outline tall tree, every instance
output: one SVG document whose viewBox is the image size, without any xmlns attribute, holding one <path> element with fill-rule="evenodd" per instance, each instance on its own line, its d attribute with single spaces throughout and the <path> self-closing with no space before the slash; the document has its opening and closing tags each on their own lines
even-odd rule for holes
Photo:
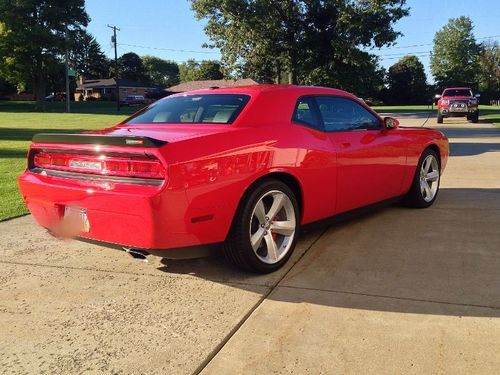
<svg viewBox="0 0 500 375">
<path fill-rule="evenodd" d="M 177 63 L 173 61 L 166 60 L 153 56 L 146 55 L 142 57 L 143 66 L 149 83 L 155 86 L 164 88 L 176 85 L 179 83 L 179 67 Z"/>
<path fill-rule="evenodd" d="M 428 98 L 428 91 L 424 66 L 416 56 L 412 55 L 407 55 L 402 58 L 396 63 L 389 68 L 387 75 L 387 80 L 390 98 L 394 104 L 422 104 L 427 102 Z"/>
<path fill-rule="evenodd" d="M 141 58 L 136 54 L 132 52 L 123 54 L 118 60 L 118 63 L 120 71 L 118 75 L 121 78 L 128 79 L 139 82 L 146 80 L 145 69 Z"/>
<path fill-rule="evenodd" d="M 206 60 L 199 62 L 191 59 L 186 62 L 179 65 L 180 79 L 181 82 L 193 81 L 198 80 L 214 80 L 223 79 L 224 77 L 222 72 L 222 68 L 219 62 L 211 60 Z"/>
<path fill-rule="evenodd" d="M 478 65 L 478 61 L 480 49 L 473 34 L 473 24 L 469 17 L 462 16 L 462 17 L 450 19 L 446 25 L 435 34 L 433 51 L 430 60 L 431 69 L 438 87 L 443 88 L 449 86 L 477 86 Z"/>
<path fill-rule="evenodd" d="M 479 59 L 479 88 L 485 96 L 486 101 L 493 99 L 499 100 L 500 96 L 500 47 L 498 41 L 487 41 L 481 45 L 481 51 Z"/>
<path fill-rule="evenodd" d="M 48 73 L 57 63 L 60 57 L 64 52 L 75 32 L 86 26 L 90 19 L 84 9 L 84 0 L 0 0 L 0 69 L 2 74 L 16 82 L 32 82 L 38 109 L 43 109 L 43 100 L 46 94 L 46 86 Z"/>
<path fill-rule="evenodd" d="M 107 78 L 109 73 L 110 66 L 110 62 L 102 50 L 100 45 L 92 35 L 84 30 L 82 30 L 75 33 L 75 38 L 72 44 L 70 52 L 70 63 L 80 76 L 81 75 L 87 79 L 92 79 Z"/>
<path fill-rule="evenodd" d="M 332 82 L 340 77 L 335 73 L 340 65 L 357 66 L 358 58 L 367 60 L 360 52 L 359 46 L 372 46 L 379 47 L 392 43 L 400 34 L 393 29 L 393 23 L 409 13 L 404 0 L 285 0 L 281 1 L 257 0 L 191 0 L 193 9 L 199 19 L 207 19 L 206 32 L 213 42 L 213 46 L 221 50 L 224 64 L 230 69 L 237 68 L 244 64 L 247 71 L 266 72 L 272 65 L 276 81 L 283 71 L 288 71 L 289 83 L 296 83 L 320 75 L 334 75 Z"/>
</svg>

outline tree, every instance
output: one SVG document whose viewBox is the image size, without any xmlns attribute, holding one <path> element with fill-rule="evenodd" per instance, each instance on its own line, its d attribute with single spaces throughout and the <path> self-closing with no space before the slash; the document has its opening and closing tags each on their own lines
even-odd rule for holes
<svg viewBox="0 0 500 375">
<path fill-rule="evenodd" d="M 89 18 L 84 8 L 84 0 L 24 0 L 20 1 L 0 0 L 0 72 L 11 81 L 26 84 L 31 81 L 37 103 L 37 109 L 43 109 L 48 72 L 56 65 L 75 33 L 88 24 Z"/>
<path fill-rule="evenodd" d="M 314 77 L 322 77 L 329 76 L 328 81 L 335 82 L 341 79 L 337 71 L 358 65 L 358 57 L 366 63 L 367 57 L 360 52 L 359 46 L 371 46 L 380 47 L 392 43 L 400 34 L 393 30 L 392 24 L 409 13 L 405 6 L 405 0 L 374 0 L 356 1 L 334 0 L 290 0 L 276 1 L 254 0 L 191 0 L 193 9 L 198 19 L 207 19 L 206 32 L 213 42 L 212 46 L 220 49 L 223 57 L 222 62 L 227 70 L 239 69 L 268 75 L 271 66 L 276 82 L 280 79 L 283 71 L 287 71 L 290 83 L 309 81 Z"/>
<path fill-rule="evenodd" d="M 180 79 L 181 82 L 201 80 L 214 80 L 223 79 L 224 77 L 220 63 L 216 61 L 206 60 L 199 62 L 191 59 L 186 62 L 179 65 Z"/>
<path fill-rule="evenodd" d="M 389 92 L 389 102 L 396 104 L 418 104 L 427 103 L 429 96 L 424 67 L 417 57 L 413 55 L 407 55 L 402 58 L 396 63 L 389 68 L 387 75 L 387 81 Z"/>
<path fill-rule="evenodd" d="M 121 78 L 127 79 L 138 82 L 145 81 L 146 79 L 145 69 L 141 58 L 137 54 L 130 52 L 122 55 L 118 60 L 118 65 L 120 70 L 118 76 Z"/>
<path fill-rule="evenodd" d="M 8 95 L 12 94 L 16 92 L 16 86 L 12 83 L 0 76 L 0 99 L 3 99 Z"/>
<path fill-rule="evenodd" d="M 500 52 L 499 43 L 496 41 L 487 41 L 481 45 L 481 52 L 479 58 L 479 89 L 484 93 L 483 97 L 487 103 L 490 99 L 500 99 Z"/>
<path fill-rule="evenodd" d="M 87 79 L 94 79 L 107 78 L 109 73 L 110 66 L 110 62 L 102 50 L 100 45 L 92 35 L 84 30 L 82 30 L 75 33 L 75 38 L 71 47 L 69 56 L 70 63 L 80 76 L 81 75 Z"/>
<path fill-rule="evenodd" d="M 153 56 L 146 55 L 142 57 L 143 66 L 149 83 L 155 86 L 164 88 L 173 86 L 179 84 L 179 67 L 177 63 L 172 61 L 166 60 Z"/>
<path fill-rule="evenodd" d="M 473 25 L 471 19 L 463 16 L 455 19 L 450 19 L 447 24 L 435 34 L 433 51 L 431 55 L 430 62 L 432 72 L 437 85 L 440 89 L 450 86 L 469 86 L 476 87 L 478 71 L 478 59 L 480 50 L 473 34 Z"/>
</svg>

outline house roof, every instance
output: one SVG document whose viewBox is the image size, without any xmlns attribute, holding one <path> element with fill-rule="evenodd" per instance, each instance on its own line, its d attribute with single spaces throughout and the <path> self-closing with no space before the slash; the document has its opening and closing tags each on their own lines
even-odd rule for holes
<svg viewBox="0 0 500 375">
<path fill-rule="evenodd" d="M 112 88 L 116 86 L 116 82 L 115 78 L 110 78 L 108 79 L 85 80 L 82 84 L 78 82 L 77 85 L 77 89 L 105 88 Z M 137 82 L 127 79 L 118 79 L 118 83 L 120 87 L 127 87 L 148 88 L 153 88 L 153 86 Z"/>
<path fill-rule="evenodd" d="M 170 87 L 165 90 L 176 93 L 210 88 L 211 87 L 224 87 L 247 86 L 260 84 L 253 79 L 247 78 L 248 79 L 230 80 L 211 80 L 193 81 L 185 82 L 175 86 Z"/>
</svg>

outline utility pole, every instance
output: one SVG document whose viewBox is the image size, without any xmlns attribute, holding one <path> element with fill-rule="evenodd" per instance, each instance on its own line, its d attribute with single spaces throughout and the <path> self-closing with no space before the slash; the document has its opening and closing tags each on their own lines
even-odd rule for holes
<svg viewBox="0 0 500 375">
<path fill-rule="evenodd" d="M 116 32 L 121 30 L 115 26 L 110 25 L 106 25 L 113 30 L 112 42 L 114 45 L 115 65 L 115 73 L 116 91 L 117 111 L 120 111 L 120 95 L 118 77 L 118 68 L 117 47 L 117 39 Z"/>
<path fill-rule="evenodd" d="M 66 27 L 65 44 L 65 48 L 66 46 L 65 53 L 65 80 L 66 108 L 66 112 L 69 113 L 70 111 L 70 103 L 69 82 L 69 73 L 68 52 L 68 30 Z"/>
</svg>

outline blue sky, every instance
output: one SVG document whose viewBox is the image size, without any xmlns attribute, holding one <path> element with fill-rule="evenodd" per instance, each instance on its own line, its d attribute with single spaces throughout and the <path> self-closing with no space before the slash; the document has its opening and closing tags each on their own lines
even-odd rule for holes
<svg viewBox="0 0 500 375">
<path fill-rule="evenodd" d="M 209 41 L 203 30 L 205 22 L 196 20 L 192 11 L 188 0 L 86 0 L 86 8 L 91 18 L 88 28 L 101 45 L 104 51 L 110 57 L 114 56 L 111 41 L 112 30 L 108 28 L 107 24 L 115 25 L 120 28 L 118 35 L 118 55 L 131 51 L 141 55 L 149 54 L 181 62 L 191 58 L 198 60 L 205 59 L 217 59 L 221 55 L 216 51 L 201 48 L 202 44 Z M 477 39 L 496 35 L 495 39 L 500 39 L 500 1 L 496 0 L 409 0 L 410 16 L 399 21 L 395 26 L 396 30 L 401 31 L 404 35 L 398 39 L 395 47 L 371 51 L 381 56 L 381 64 L 386 68 L 398 61 L 399 57 L 407 53 L 416 53 L 425 66 L 429 81 L 433 81 L 430 74 L 428 53 L 432 48 L 432 43 L 435 32 L 443 26 L 449 18 L 465 15 L 471 18 L 475 26 L 474 32 Z"/>
</svg>

